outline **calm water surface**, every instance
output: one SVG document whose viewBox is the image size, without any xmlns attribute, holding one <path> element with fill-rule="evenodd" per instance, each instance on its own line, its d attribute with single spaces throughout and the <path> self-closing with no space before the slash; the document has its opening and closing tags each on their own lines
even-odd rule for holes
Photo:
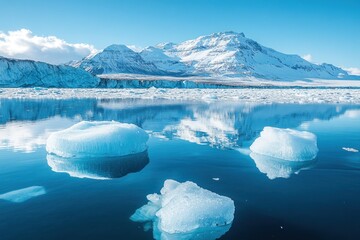
<svg viewBox="0 0 360 240">
<path fill-rule="evenodd" d="M 174 179 L 178 181 L 193 181 L 202 187 L 233 199 L 235 203 L 235 218 L 231 227 L 220 239 L 360 239 L 360 152 L 345 151 L 343 147 L 360 149 L 360 105 L 257 105 L 218 103 L 205 103 L 138 100 L 78 100 L 0 100 L 0 195 L 15 190 L 35 186 L 40 186 L 44 193 L 17 202 L 0 199 L 0 239 L 152 239 L 153 231 L 140 223 L 132 222 L 129 218 L 135 210 L 145 204 L 147 194 L 159 192 L 165 179 Z M 147 152 L 124 158 L 94 159 L 87 161 L 66 161 L 47 155 L 45 148 L 47 138 L 51 132 L 66 128 L 82 120 L 113 120 L 136 124 L 150 133 Z M 277 163 L 248 156 L 248 148 L 265 126 L 269 126 L 310 131 L 317 135 L 319 151 L 316 160 L 302 164 Z"/>
</svg>

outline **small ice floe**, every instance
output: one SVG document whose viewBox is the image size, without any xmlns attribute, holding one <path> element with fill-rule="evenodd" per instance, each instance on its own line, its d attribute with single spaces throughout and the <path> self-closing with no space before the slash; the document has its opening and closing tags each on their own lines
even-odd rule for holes
<svg viewBox="0 0 360 240">
<path fill-rule="evenodd" d="M 189 181 L 182 183 L 172 180 L 166 180 L 159 194 L 154 193 L 147 196 L 149 202 L 137 210 L 130 218 L 134 222 L 153 222 L 153 234 L 155 239 L 216 239 L 220 237 L 230 229 L 234 216 L 235 207 L 232 199 L 222 196 L 202 188 L 194 183 Z"/>
<path fill-rule="evenodd" d="M 21 203 L 26 201 L 32 198 L 46 194 L 46 191 L 44 187 L 40 186 L 32 186 L 30 187 L 29 187 L 21 189 L 8 192 L 0 195 L 0 200 L 4 200 L 16 203 Z"/>
<path fill-rule="evenodd" d="M 285 160 L 294 161 L 308 161 L 313 159 L 317 156 L 318 150 L 317 144 L 317 140 L 316 136 L 312 133 L 304 131 L 299 131 L 291 129 L 283 129 L 271 127 L 264 127 L 263 131 L 260 133 L 260 137 L 258 137 L 250 147 L 250 150 L 255 153 L 267 156 Z"/>
<path fill-rule="evenodd" d="M 82 121 L 69 128 L 51 134 L 47 140 L 46 149 L 48 153 L 55 154 L 62 157 L 99 157 L 123 156 L 143 152 L 147 149 L 148 134 L 142 129 L 133 124 L 129 124 L 112 121 L 96 121 L 94 122 Z"/>
<path fill-rule="evenodd" d="M 36 92 L 37 91 L 47 90 L 47 88 L 41 87 L 35 87 L 33 88 Z"/>
<path fill-rule="evenodd" d="M 113 157 L 95 157 L 73 158 L 65 158 L 50 154 L 47 155 L 47 162 L 53 172 L 66 173 L 72 177 L 79 178 L 86 178 L 100 180 L 107 180 L 122 177 L 130 173 L 138 172 L 144 168 L 149 162 L 149 158 L 146 150 L 145 152 L 123 156 Z"/>
<path fill-rule="evenodd" d="M 219 178 L 215 177 L 217 178 L 211 178 L 215 181 L 219 181 L 221 179 Z"/>
<path fill-rule="evenodd" d="M 250 156 L 254 161 L 259 171 L 267 175 L 268 178 L 272 180 L 278 178 L 289 178 L 293 174 L 298 174 L 300 171 L 312 168 L 316 164 L 316 160 L 304 161 L 290 161 L 271 157 L 255 153 L 251 153 Z"/>
<path fill-rule="evenodd" d="M 355 152 L 355 153 L 359 152 L 359 150 L 354 148 L 344 147 L 342 149 L 349 152 Z"/>
</svg>

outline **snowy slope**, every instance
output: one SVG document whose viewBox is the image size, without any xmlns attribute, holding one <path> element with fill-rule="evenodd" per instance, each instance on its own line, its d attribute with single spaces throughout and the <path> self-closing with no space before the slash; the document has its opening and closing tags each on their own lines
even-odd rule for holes
<svg viewBox="0 0 360 240">
<path fill-rule="evenodd" d="M 296 55 L 284 54 L 263 46 L 255 41 L 248 38 L 242 33 L 230 32 L 221 32 L 205 36 L 201 36 L 193 40 L 186 41 L 179 44 L 171 43 L 167 43 L 159 44 L 153 47 L 147 47 L 139 53 L 133 51 L 122 45 L 112 45 L 95 55 L 87 57 L 81 61 L 72 64 L 73 66 L 80 67 L 94 74 L 121 73 L 134 73 L 156 75 L 189 76 L 242 77 L 252 77 L 264 79 L 279 80 L 298 80 L 310 78 L 333 79 L 351 78 L 344 70 L 329 64 L 323 64 L 319 65 L 311 63 Z"/>
<path fill-rule="evenodd" d="M 80 61 L 74 62 L 71 63 L 71 66 L 82 68 L 89 72 L 93 74 L 123 73 L 129 73 L 152 74 L 159 74 L 163 73 L 151 62 L 146 62 L 140 55 L 140 54 L 132 50 L 124 45 L 111 45 L 102 51 L 94 55 L 89 56 Z"/>
<path fill-rule="evenodd" d="M 192 75 L 193 70 L 194 71 L 192 67 L 182 62 L 181 63 L 181 58 L 167 54 L 166 54 L 164 50 L 156 47 L 151 47 L 151 46 L 146 48 L 140 52 L 141 57 L 147 62 L 150 62 L 154 64 L 157 68 L 166 73 L 170 75 Z"/>
<path fill-rule="evenodd" d="M 45 63 L 26 60 L 17 60 L 0 57 L 0 87 L 25 87 L 29 86 L 52 87 L 96 87 L 99 83 L 100 80 L 84 70 L 75 68 L 68 66 L 58 66 Z"/>
<path fill-rule="evenodd" d="M 240 76 L 251 76 L 268 79 L 285 79 L 322 78 L 324 79 L 329 78 L 333 79 L 346 76 L 348 72 L 329 64 L 316 65 L 309 62 L 297 55 L 292 55 L 284 54 L 263 46 L 248 38 L 242 33 L 228 32 L 221 32 L 206 36 L 202 36 L 192 40 L 186 41 L 177 45 L 159 45 L 158 48 L 163 50 L 166 55 L 180 58 L 181 62 L 195 69 L 195 74 L 201 75 Z"/>
</svg>

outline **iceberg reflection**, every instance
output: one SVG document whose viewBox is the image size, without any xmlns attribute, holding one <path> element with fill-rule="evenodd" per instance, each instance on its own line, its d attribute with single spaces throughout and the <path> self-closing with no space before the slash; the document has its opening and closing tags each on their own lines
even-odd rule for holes
<svg viewBox="0 0 360 240">
<path fill-rule="evenodd" d="M 284 160 L 272 157 L 259 154 L 253 152 L 249 155 L 254 161 L 259 171 L 267 175 L 268 179 L 285 178 L 289 178 L 293 174 L 297 174 L 303 170 L 309 169 L 315 166 L 317 160 L 303 161 L 292 161 Z"/>
<path fill-rule="evenodd" d="M 85 178 L 101 180 L 106 180 L 123 177 L 130 173 L 140 172 L 149 162 L 148 151 L 143 151 L 145 152 L 130 155 L 117 157 L 77 158 L 65 158 L 50 154 L 47 155 L 47 162 L 48 164 L 54 172 L 65 173 L 69 174 L 71 177 L 80 178 Z"/>
</svg>

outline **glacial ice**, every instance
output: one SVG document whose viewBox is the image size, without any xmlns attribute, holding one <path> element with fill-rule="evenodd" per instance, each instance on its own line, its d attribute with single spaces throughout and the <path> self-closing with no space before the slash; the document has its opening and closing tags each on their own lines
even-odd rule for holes
<svg viewBox="0 0 360 240">
<path fill-rule="evenodd" d="M 316 136 L 310 132 L 293 130 L 294 129 L 283 129 L 271 127 L 264 127 L 263 131 L 260 133 L 260 137 L 257 138 L 250 147 L 250 150 L 255 153 L 275 158 L 292 161 L 306 161 L 314 159 L 318 153 L 317 140 Z"/>
<path fill-rule="evenodd" d="M 115 178 L 119 178 L 124 176 L 130 173 L 138 172 L 144 168 L 149 162 L 149 159 L 147 151 L 139 153 L 117 157 L 99 157 L 91 158 L 87 157 L 83 158 L 65 158 L 50 154 L 47 155 L 47 162 L 53 172 L 66 173 L 72 177 L 79 178 L 86 178 L 100 180 L 107 180 Z"/>
<path fill-rule="evenodd" d="M 103 157 L 122 156 L 143 152 L 147 149 L 146 143 L 148 139 L 148 134 L 142 129 L 133 124 L 129 124 L 112 121 L 96 121 L 92 122 L 86 121 L 82 121 L 64 130 L 53 133 L 48 137 L 46 148 L 47 152 L 66 158 L 73 157 L 94 157 L 99 156 Z"/>
<path fill-rule="evenodd" d="M 155 239 L 215 239 L 225 233 L 229 228 L 226 228 L 233 222 L 235 208 L 233 200 L 227 197 L 222 196 L 200 187 L 194 183 L 189 181 L 182 183 L 169 179 L 164 182 L 164 187 L 161 189 L 160 194 L 149 194 L 146 198 L 150 201 L 145 205 L 137 210 L 130 218 L 134 222 L 146 222 L 153 221 L 154 235 Z M 207 237 L 203 236 L 208 233 Z M 163 237 L 168 235 L 168 238 Z"/>
<path fill-rule="evenodd" d="M 331 88 L 316 89 L 300 88 L 255 88 L 225 89 L 221 88 L 215 89 L 181 89 L 177 88 L 164 90 L 160 88 L 154 90 L 148 89 L 64 89 L 49 88 L 45 90 L 37 91 L 32 88 L 2 88 L 0 97 L 10 99 L 72 99 L 76 98 L 93 99 L 143 99 L 147 100 L 152 99 L 164 99 L 184 101 L 209 101 L 201 97 L 205 95 L 210 95 L 214 96 L 213 102 L 224 102 L 222 101 L 241 103 L 259 103 L 263 104 L 274 103 L 349 103 L 357 104 L 360 103 L 360 80 L 357 86 L 352 80 L 348 87 L 359 87 L 351 89 L 337 88 L 341 85 L 336 85 Z M 327 81 L 327 83 L 334 83 L 334 81 Z M 261 87 L 261 84 L 257 86 Z"/>
<path fill-rule="evenodd" d="M 30 187 L 29 187 L 12 191 L 5 193 L 0 195 L 0 200 L 4 200 L 16 203 L 21 203 L 26 201 L 32 198 L 46 194 L 46 191 L 44 187 L 40 186 L 32 186 Z"/>
<path fill-rule="evenodd" d="M 251 153 L 250 156 L 254 161 L 259 171 L 265 174 L 268 178 L 272 180 L 278 178 L 289 178 L 293 174 L 298 174 L 300 171 L 312 168 L 315 164 L 317 160 L 305 161 L 292 161 L 284 160 L 263 155 L 255 153 Z"/>
</svg>

